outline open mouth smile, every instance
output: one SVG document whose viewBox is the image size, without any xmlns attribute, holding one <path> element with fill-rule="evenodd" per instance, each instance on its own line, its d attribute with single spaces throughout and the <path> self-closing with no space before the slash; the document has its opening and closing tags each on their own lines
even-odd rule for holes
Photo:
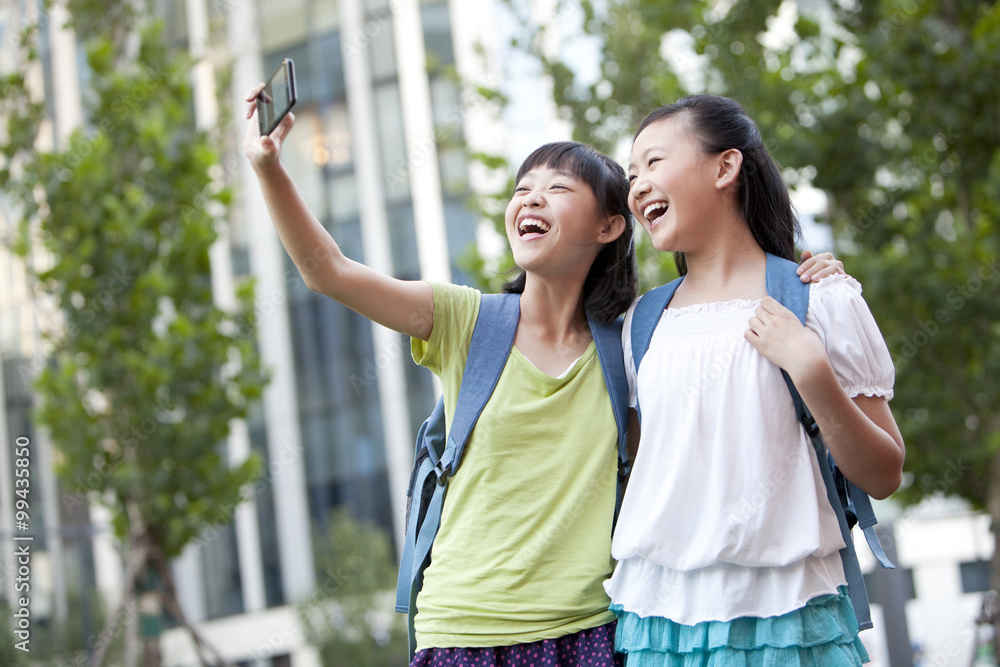
<svg viewBox="0 0 1000 667">
<path fill-rule="evenodd" d="M 551 228 L 550 224 L 542 219 L 531 216 L 525 216 L 518 221 L 517 228 L 518 234 L 522 237 L 531 234 L 536 234 L 541 235 L 547 233 Z"/>
<path fill-rule="evenodd" d="M 642 211 L 643 217 L 651 224 L 653 224 L 666 213 L 669 207 L 667 203 L 663 201 L 656 201 L 645 206 Z"/>
</svg>

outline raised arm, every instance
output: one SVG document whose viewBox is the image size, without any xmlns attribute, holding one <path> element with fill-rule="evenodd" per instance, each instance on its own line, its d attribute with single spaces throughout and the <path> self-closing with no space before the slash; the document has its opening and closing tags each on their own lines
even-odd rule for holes
<svg viewBox="0 0 1000 667">
<path fill-rule="evenodd" d="M 257 87 L 245 98 L 249 105 L 245 116 L 249 120 L 244 143 L 244 151 L 258 179 L 271 218 L 282 244 L 310 289 L 324 294 L 379 324 L 415 338 L 427 340 L 431 334 L 433 311 L 433 294 L 430 285 L 422 281 L 404 281 L 381 273 L 344 255 L 334 239 L 308 208 L 280 159 L 281 145 L 295 123 L 293 114 L 288 114 L 270 136 L 260 136 L 255 113 L 255 98 L 261 88 Z"/>
<path fill-rule="evenodd" d="M 827 445 L 845 476 L 872 497 L 879 499 L 887 497 L 901 485 L 905 450 L 902 437 L 885 398 L 864 396 L 849 397 L 839 383 L 822 342 L 812 330 L 802 326 L 796 316 L 770 296 L 762 302 L 745 335 L 748 341 L 764 356 L 787 372 L 816 421 Z"/>
</svg>

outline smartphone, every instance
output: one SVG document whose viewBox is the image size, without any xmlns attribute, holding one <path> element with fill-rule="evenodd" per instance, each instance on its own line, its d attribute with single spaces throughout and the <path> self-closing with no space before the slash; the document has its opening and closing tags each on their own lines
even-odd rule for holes
<svg viewBox="0 0 1000 667">
<path fill-rule="evenodd" d="M 268 135 L 272 132 L 292 108 L 296 102 L 296 91 L 293 60 L 289 59 L 284 59 L 280 66 L 268 80 L 265 86 L 257 98 L 256 105 L 261 136 Z"/>
</svg>

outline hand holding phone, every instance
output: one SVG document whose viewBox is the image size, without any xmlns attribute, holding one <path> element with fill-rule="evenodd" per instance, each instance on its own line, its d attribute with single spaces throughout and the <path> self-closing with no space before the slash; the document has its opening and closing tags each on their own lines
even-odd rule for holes
<svg viewBox="0 0 1000 667">
<path fill-rule="evenodd" d="M 296 102 L 296 90 L 293 60 L 285 59 L 267 82 L 257 97 L 256 102 L 260 132 L 261 136 L 269 135 L 289 112 Z"/>
</svg>

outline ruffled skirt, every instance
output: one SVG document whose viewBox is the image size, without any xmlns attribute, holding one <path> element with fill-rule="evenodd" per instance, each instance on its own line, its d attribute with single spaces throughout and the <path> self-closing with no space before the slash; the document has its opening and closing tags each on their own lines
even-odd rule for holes
<svg viewBox="0 0 1000 667">
<path fill-rule="evenodd" d="M 870 659 L 859 637 L 859 628 L 846 587 L 840 587 L 838 595 L 823 595 L 810 600 L 804 607 L 783 615 L 765 618 L 743 617 L 726 622 L 709 621 L 691 625 L 682 625 L 660 617 L 642 617 L 613 604 L 612 609 L 619 618 L 616 632 L 615 649 L 627 654 L 626 667 L 821 667 L 860 666 Z"/>
</svg>

